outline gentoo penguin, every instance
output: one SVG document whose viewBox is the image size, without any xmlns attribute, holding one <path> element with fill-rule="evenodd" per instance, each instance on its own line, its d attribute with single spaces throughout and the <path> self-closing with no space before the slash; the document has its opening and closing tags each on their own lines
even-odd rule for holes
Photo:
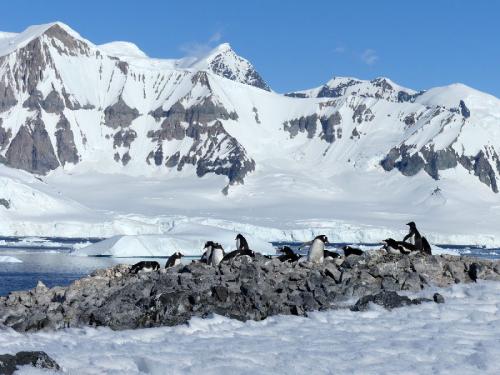
<svg viewBox="0 0 500 375">
<path fill-rule="evenodd" d="M 165 268 L 175 267 L 181 263 L 181 259 L 183 256 L 184 255 L 179 252 L 177 252 L 175 253 L 169 257 L 165 265 Z"/>
<path fill-rule="evenodd" d="M 411 252 L 416 250 L 414 245 L 413 245 L 409 243 L 397 241 L 391 238 L 389 238 L 382 241 L 384 244 L 384 248 L 388 253 L 395 254 L 408 254 Z"/>
<path fill-rule="evenodd" d="M 337 259 L 341 257 L 339 253 L 326 250 L 324 250 L 324 257 L 326 261 L 326 259 L 333 260 Z"/>
<path fill-rule="evenodd" d="M 324 259 L 324 248 L 326 243 L 328 243 L 328 238 L 324 235 L 317 235 L 312 241 L 305 243 L 300 247 L 302 247 L 309 244 L 310 245 L 307 257 L 307 261 L 315 263 L 323 263 Z"/>
<path fill-rule="evenodd" d="M 425 237 L 422 237 L 422 252 L 429 255 L 432 255 L 432 251 L 431 247 L 429 243 Z"/>
<path fill-rule="evenodd" d="M 404 237 L 402 242 L 407 242 L 407 240 L 410 240 L 410 244 L 411 242 L 415 246 L 417 250 L 421 250 L 423 249 L 422 238 L 418 230 L 417 230 L 415 222 L 412 221 L 412 222 L 405 224 L 409 226 L 409 233 Z"/>
<path fill-rule="evenodd" d="M 247 241 L 243 235 L 239 234 L 238 234 L 235 239 L 236 239 L 236 249 L 239 250 L 248 250 L 249 248 L 248 242 Z"/>
<path fill-rule="evenodd" d="M 297 261 L 300 257 L 299 255 L 295 254 L 291 248 L 287 246 L 285 246 L 277 251 L 283 254 L 278 257 L 278 259 L 282 262 L 293 262 Z"/>
<path fill-rule="evenodd" d="M 200 257 L 200 262 L 209 264 L 209 260 L 211 256 L 212 251 L 215 244 L 213 241 L 207 241 L 205 244 L 204 248 L 204 252 L 201 258 Z"/>
<path fill-rule="evenodd" d="M 225 255 L 221 261 L 222 262 L 226 262 L 237 257 L 243 256 L 247 256 L 253 258 L 255 257 L 255 252 L 251 250 L 250 249 L 248 243 L 243 235 L 239 234 L 238 234 L 235 239 L 236 239 L 236 247 L 237 249 Z"/>
<path fill-rule="evenodd" d="M 158 262 L 154 261 L 142 261 L 133 265 L 130 269 L 130 273 L 132 273 L 136 274 L 140 271 L 148 272 L 160 270 L 160 265 Z"/>
<path fill-rule="evenodd" d="M 218 243 L 213 243 L 213 244 L 210 256 L 208 259 L 207 263 L 213 266 L 218 266 L 224 257 L 225 254 L 222 246 Z"/>
<path fill-rule="evenodd" d="M 344 252 L 344 255 L 347 257 L 351 255 L 362 255 L 363 253 L 363 251 L 357 248 L 354 248 L 350 246 L 345 246 L 342 248 Z"/>
</svg>

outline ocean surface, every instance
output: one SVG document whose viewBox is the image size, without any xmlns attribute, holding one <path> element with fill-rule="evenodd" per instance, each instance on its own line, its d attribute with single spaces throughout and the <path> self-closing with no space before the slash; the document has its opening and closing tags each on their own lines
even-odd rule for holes
<svg viewBox="0 0 500 375">
<path fill-rule="evenodd" d="M 68 285 L 75 280 L 88 275 L 97 269 L 106 268 L 120 263 L 133 264 L 141 260 L 156 260 L 163 266 L 167 258 L 123 258 L 101 257 L 84 257 L 74 256 L 70 254 L 72 250 L 99 241 L 97 238 L 38 238 L 0 237 L 0 257 L 13 257 L 20 261 L 15 263 L 7 262 L 0 262 L 0 296 L 5 295 L 12 291 L 29 289 L 35 287 L 39 279 L 48 287 Z M 442 249 L 454 252 L 458 254 L 479 258 L 494 259 L 500 259 L 500 248 L 487 248 L 475 246 L 437 245 Z M 277 242 L 273 244 L 277 247 L 287 245 L 297 250 L 300 243 Z M 360 244 L 360 248 L 378 248 L 380 244 Z M 339 248 L 346 244 L 340 243 L 330 245 L 327 249 L 334 250 Z M 184 261 L 189 262 L 197 257 L 186 257 Z"/>
</svg>

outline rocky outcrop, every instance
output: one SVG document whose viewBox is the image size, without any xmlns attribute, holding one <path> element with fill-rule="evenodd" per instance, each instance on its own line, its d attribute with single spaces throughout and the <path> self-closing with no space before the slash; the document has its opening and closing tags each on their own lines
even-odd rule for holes
<svg viewBox="0 0 500 375">
<path fill-rule="evenodd" d="M 104 111 L 104 123 L 105 125 L 114 129 L 128 127 L 130 126 L 133 120 L 139 117 L 139 113 L 137 109 L 129 107 L 120 95 L 117 102 L 112 105 L 108 106 Z"/>
<path fill-rule="evenodd" d="M 19 368 L 17 367 L 24 366 L 31 366 L 40 369 L 46 369 L 58 371 L 61 370 L 60 366 L 49 356 L 45 352 L 41 351 L 23 351 L 17 353 L 14 355 L 6 354 L 0 355 L 0 374 L 10 375 L 15 373 Z"/>
<path fill-rule="evenodd" d="M 412 299 L 406 296 L 402 296 L 395 292 L 391 291 L 384 290 L 374 295 L 368 295 L 361 298 L 351 308 L 352 311 L 365 311 L 369 309 L 370 304 L 375 304 L 383 307 L 389 310 L 396 308 L 407 306 L 420 304 L 424 302 L 429 302 L 444 303 L 444 298 L 438 293 L 434 293 L 433 299 L 425 298 L 418 298 Z"/>
<path fill-rule="evenodd" d="M 308 116 L 303 116 L 299 118 L 287 121 L 283 124 L 284 130 L 290 132 L 290 138 L 294 138 L 299 132 L 306 132 L 308 138 L 313 138 L 316 132 L 318 118 L 317 114 L 313 114 Z"/>
<path fill-rule="evenodd" d="M 490 159 L 481 149 L 476 156 L 459 155 L 451 146 L 441 150 L 434 150 L 433 146 L 424 146 L 418 152 L 411 146 L 403 144 L 399 146 L 392 148 L 380 164 L 386 171 L 390 171 L 395 168 L 399 170 L 404 176 L 412 176 L 423 170 L 435 180 L 439 180 L 439 171 L 454 168 L 459 164 L 468 170 L 474 173 L 480 181 L 490 187 L 494 193 L 498 193 L 498 188 L 495 170 L 492 164 L 491 159 L 499 160 L 498 156 L 493 150 Z M 496 166 L 498 173 L 500 173 L 500 166 L 497 161 Z"/>
<path fill-rule="evenodd" d="M 44 174 L 51 170 L 55 169 L 60 165 L 55 155 L 53 147 L 43 122 L 40 118 L 37 118 L 22 126 L 12 141 L 6 153 L 7 164 L 12 167 L 22 169 L 33 173 Z"/>
<path fill-rule="evenodd" d="M 261 320 L 276 314 L 306 315 L 310 311 L 346 307 L 346 301 L 352 298 L 388 292 L 409 291 L 417 292 L 428 286 L 446 286 L 461 282 L 471 282 L 475 279 L 500 280 L 500 263 L 463 257 L 449 256 L 431 256 L 419 254 L 405 255 L 393 255 L 380 251 L 370 251 L 360 256 L 352 255 L 338 261 L 315 265 L 307 262 L 282 263 L 277 258 L 271 259 L 258 255 L 254 259 L 238 258 L 233 262 L 214 267 L 197 262 L 151 273 L 130 274 L 128 265 L 119 265 L 109 269 L 96 271 L 90 276 L 77 281 L 68 286 L 49 289 L 40 283 L 32 290 L 12 293 L 6 297 L 0 297 L 0 323 L 19 331 L 31 331 L 90 325 L 95 326 L 108 326 L 114 329 L 123 329 L 183 324 L 193 316 L 203 317 L 214 313 L 241 320 Z M 390 293 L 377 297 L 368 297 L 357 305 L 360 310 L 365 303 L 381 301 L 386 307 L 404 304 L 404 300 Z"/>
<path fill-rule="evenodd" d="M 79 158 L 77 149 L 74 140 L 74 135 L 71 129 L 70 124 L 66 117 L 61 113 L 60 119 L 56 126 L 56 133 L 55 131 L 58 158 L 61 165 L 65 165 L 67 163 L 71 163 L 75 164 L 79 162 Z"/>
</svg>

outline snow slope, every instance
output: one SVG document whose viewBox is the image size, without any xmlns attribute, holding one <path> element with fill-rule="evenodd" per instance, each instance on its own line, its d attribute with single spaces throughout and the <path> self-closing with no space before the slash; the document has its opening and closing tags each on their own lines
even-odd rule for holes
<svg viewBox="0 0 500 375">
<path fill-rule="evenodd" d="M 6 329 L 0 336 L 0 347 L 7 353 L 15 353 L 22 350 L 44 350 L 69 373 L 90 374 L 163 374 L 167 372 L 173 374 L 286 374 L 377 374 L 386 373 L 409 374 L 497 374 L 500 351 L 500 282 L 480 282 L 476 284 L 458 284 L 449 289 L 439 291 L 445 298 L 445 304 L 428 303 L 388 311 L 375 307 L 365 312 L 352 312 L 348 310 L 336 310 L 312 313 L 307 318 L 288 316 L 272 317 L 260 322 L 241 322 L 218 316 L 206 319 L 191 319 L 187 325 L 180 326 L 115 332 L 105 328 L 67 329 L 63 331 L 22 334 Z M 25 368 L 19 374 L 33 374 L 33 370 Z M 433 291 L 425 290 L 424 295 L 429 297 Z"/>
<path fill-rule="evenodd" d="M 460 84 L 417 92 L 380 77 L 371 81 L 337 77 L 320 88 L 284 95 L 272 92 L 249 61 L 237 55 L 226 42 L 204 56 L 162 60 L 147 57 L 137 46 L 127 42 L 112 42 L 98 47 L 61 22 L 31 27 L 20 34 L 0 34 L 0 160 L 8 166 L 35 174 L 40 181 L 2 166 L 0 172 L 9 208 L 0 207 L 0 221 L 5 234 L 91 236 L 166 234 L 176 219 L 207 225 L 215 221 L 218 228 L 235 227 L 266 240 L 307 239 L 322 230 L 336 241 L 378 242 L 388 236 L 401 236 L 405 223 L 413 219 L 433 242 L 500 245 L 498 177 L 500 173 L 500 100 Z"/>
</svg>

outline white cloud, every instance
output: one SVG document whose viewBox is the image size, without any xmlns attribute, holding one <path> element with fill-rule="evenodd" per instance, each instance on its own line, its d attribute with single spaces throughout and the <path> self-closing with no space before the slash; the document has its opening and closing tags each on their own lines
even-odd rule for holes
<svg viewBox="0 0 500 375">
<path fill-rule="evenodd" d="M 361 60 L 366 64 L 370 66 L 375 64 L 379 59 L 379 57 L 374 49 L 367 49 L 365 50 L 364 50 L 360 57 L 361 57 Z"/>
<path fill-rule="evenodd" d="M 179 49 L 188 56 L 199 57 L 204 55 L 211 51 L 221 40 L 223 36 L 221 31 L 217 31 L 210 36 L 207 41 L 203 42 L 194 42 L 186 43 L 180 46 Z"/>
<path fill-rule="evenodd" d="M 339 46 L 334 49 L 334 53 L 341 54 L 345 52 L 347 50 L 344 47 L 340 46 Z"/>
</svg>

